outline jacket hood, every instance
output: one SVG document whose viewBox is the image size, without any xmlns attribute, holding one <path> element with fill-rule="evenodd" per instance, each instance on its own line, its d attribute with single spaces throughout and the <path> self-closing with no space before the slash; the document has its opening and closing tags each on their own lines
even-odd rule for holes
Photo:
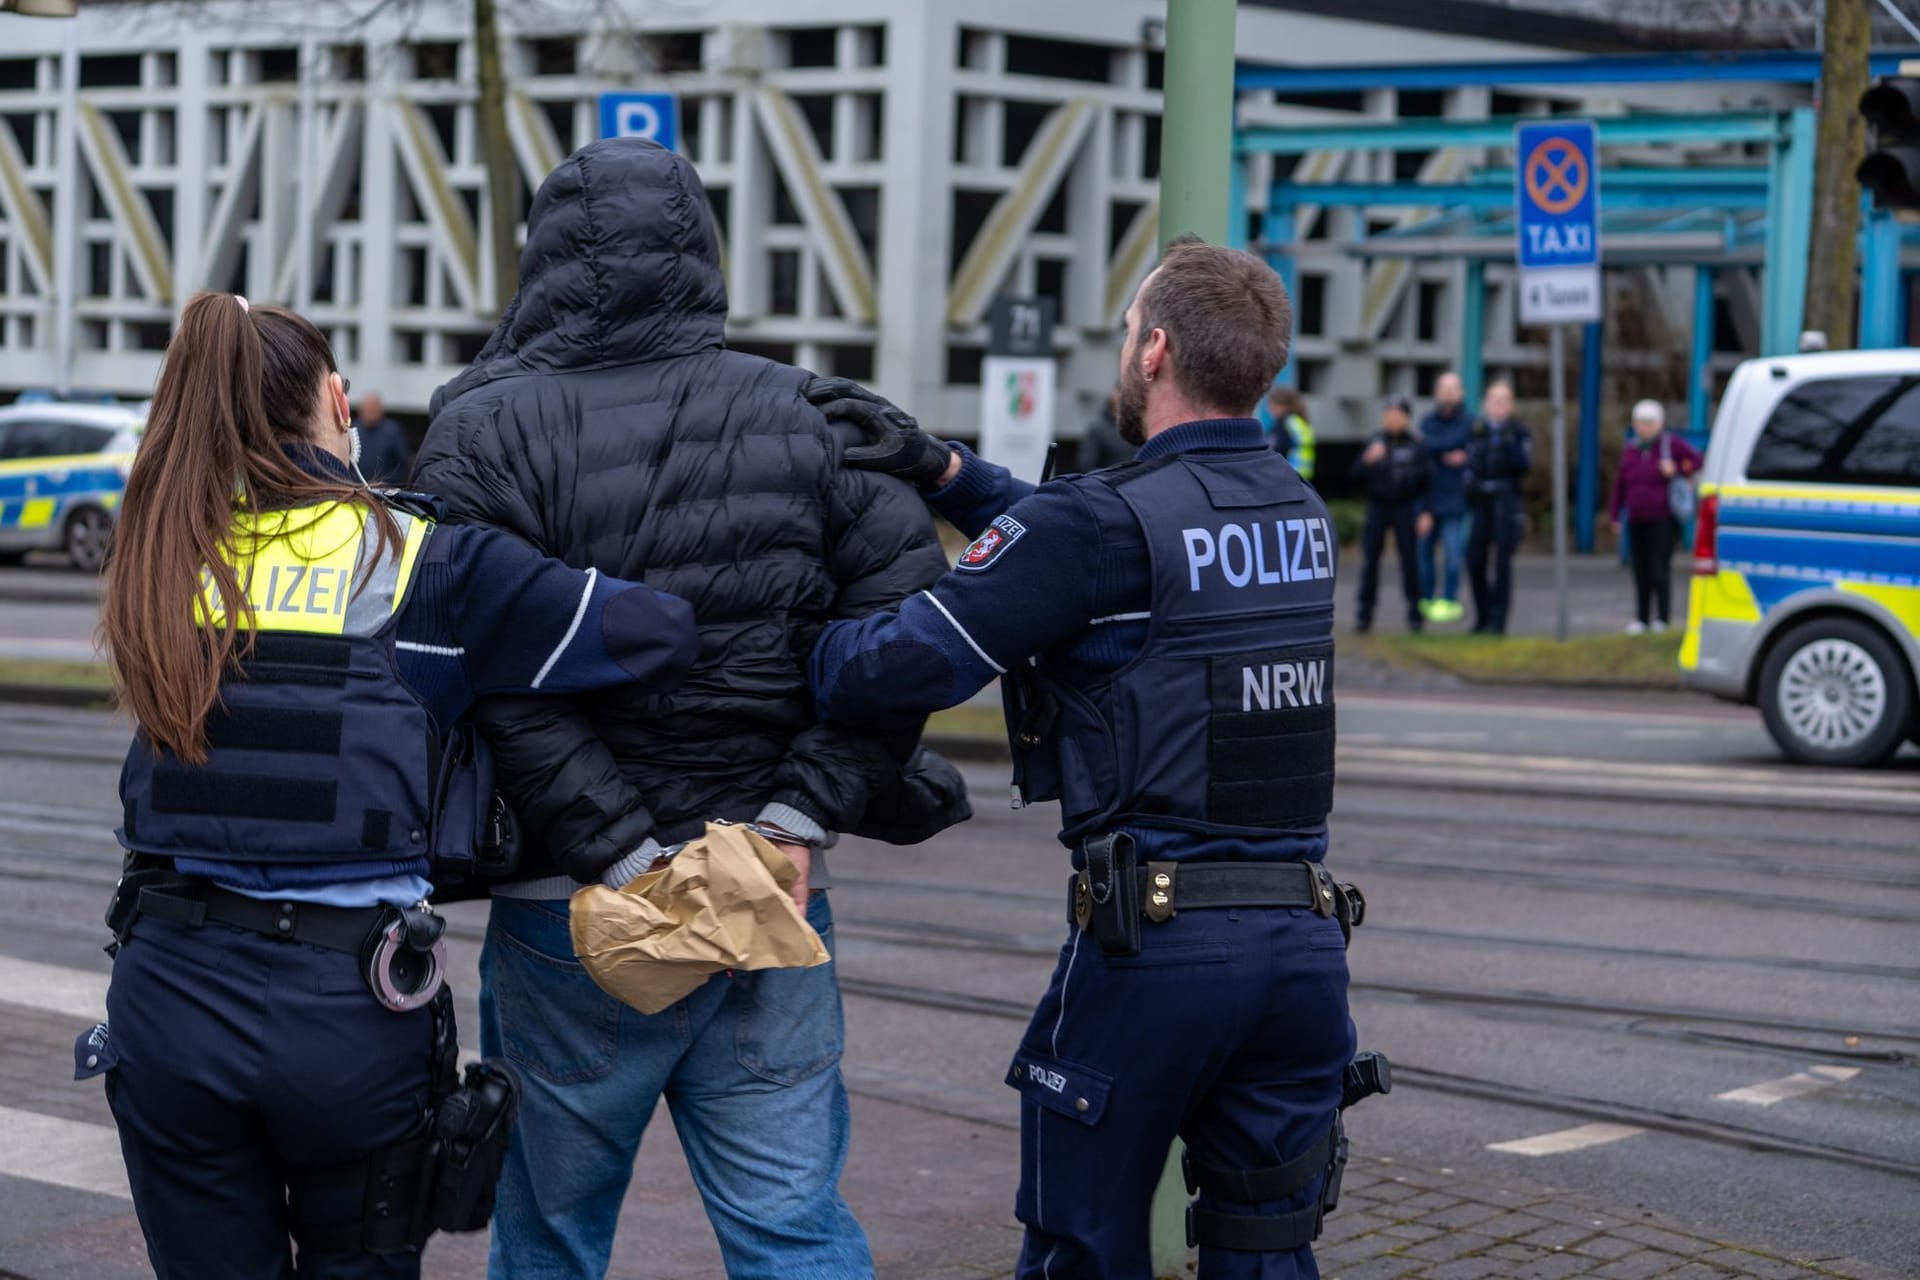
<svg viewBox="0 0 1920 1280">
<path fill-rule="evenodd" d="M 565 372 L 681 356 L 722 346 L 727 300 L 716 232 L 702 185 L 691 162 L 647 139 L 602 139 L 572 154 L 541 184 L 530 211 L 517 295 L 472 365 L 434 395 L 432 409 L 480 385 L 512 374 Z"/>
</svg>

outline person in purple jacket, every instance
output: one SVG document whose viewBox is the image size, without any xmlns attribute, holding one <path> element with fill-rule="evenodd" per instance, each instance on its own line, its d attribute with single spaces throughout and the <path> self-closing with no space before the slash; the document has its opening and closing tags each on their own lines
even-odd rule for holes
<svg viewBox="0 0 1920 1280">
<path fill-rule="evenodd" d="M 1663 406 L 1652 400 L 1641 400 L 1632 410 L 1632 429 L 1625 444 L 1615 478 L 1610 508 L 1613 531 L 1618 535 L 1625 523 L 1630 544 L 1636 596 L 1636 620 L 1627 627 L 1628 634 L 1666 631 L 1671 618 L 1671 562 L 1679 530 L 1670 499 L 1670 483 L 1677 477 L 1693 477 L 1698 472 L 1703 456 L 1680 436 L 1665 430 Z"/>
</svg>

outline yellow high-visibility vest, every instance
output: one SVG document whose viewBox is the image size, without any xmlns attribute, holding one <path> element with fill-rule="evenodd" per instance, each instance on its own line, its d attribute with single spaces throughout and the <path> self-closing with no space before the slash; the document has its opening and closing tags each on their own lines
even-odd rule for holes
<svg viewBox="0 0 1920 1280">
<path fill-rule="evenodd" d="M 376 633 L 400 608 L 433 522 L 395 509 L 390 512 L 400 531 L 399 544 L 380 554 L 378 533 L 364 504 L 332 502 L 288 509 L 245 513 L 236 517 L 231 547 L 222 551 L 245 589 L 258 630 L 364 637 Z M 211 571 L 202 569 L 202 590 L 196 601 L 196 619 L 206 626 L 225 622 L 225 609 Z"/>
</svg>

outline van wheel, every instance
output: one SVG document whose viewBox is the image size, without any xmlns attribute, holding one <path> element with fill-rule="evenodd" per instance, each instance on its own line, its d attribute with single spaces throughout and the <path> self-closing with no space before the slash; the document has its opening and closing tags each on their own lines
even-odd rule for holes
<svg viewBox="0 0 1920 1280">
<path fill-rule="evenodd" d="M 64 540 L 64 548 L 74 568 L 87 573 L 98 573 L 104 563 L 113 533 L 113 521 L 108 513 L 96 507 L 86 507 L 75 512 L 67 521 Z"/>
<path fill-rule="evenodd" d="M 1771 650 L 1760 674 L 1760 703 L 1767 729 L 1783 752 L 1798 762 L 1835 766 L 1868 766 L 1887 760 L 1907 737 L 1914 715 L 1914 683 L 1900 655 L 1883 633 L 1865 623 L 1845 617 L 1818 618 L 1791 629 Z"/>
</svg>

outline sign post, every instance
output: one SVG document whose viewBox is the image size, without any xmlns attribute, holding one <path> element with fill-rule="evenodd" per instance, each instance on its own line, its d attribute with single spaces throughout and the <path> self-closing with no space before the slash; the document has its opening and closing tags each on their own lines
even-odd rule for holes
<svg viewBox="0 0 1920 1280">
<path fill-rule="evenodd" d="M 1023 479 L 1038 482 L 1042 477 L 1049 448 L 1053 442 L 1057 368 L 1051 340 L 1058 306 L 1053 298 L 1022 299 L 1001 297 L 994 302 L 990 315 L 990 338 L 981 378 L 980 454 Z"/>
<path fill-rule="evenodd" d="M 1517 125 L 1515 145 L 1516 257 L 1520 272 L 1518 295 L 1520 324 L 1550 327 L 1550 391 L 1552 402 L 1552 498 L 1556 599 L 1556 638 L 1565 641 L 1569 631 L 1566 496 L 1567 467 L 1563 325 L 1600 322 L 1602 301 L 1599 255 L 1598 182 L 1596 129 L 1591 121 L 1550 121 Z"/>
</svg>

